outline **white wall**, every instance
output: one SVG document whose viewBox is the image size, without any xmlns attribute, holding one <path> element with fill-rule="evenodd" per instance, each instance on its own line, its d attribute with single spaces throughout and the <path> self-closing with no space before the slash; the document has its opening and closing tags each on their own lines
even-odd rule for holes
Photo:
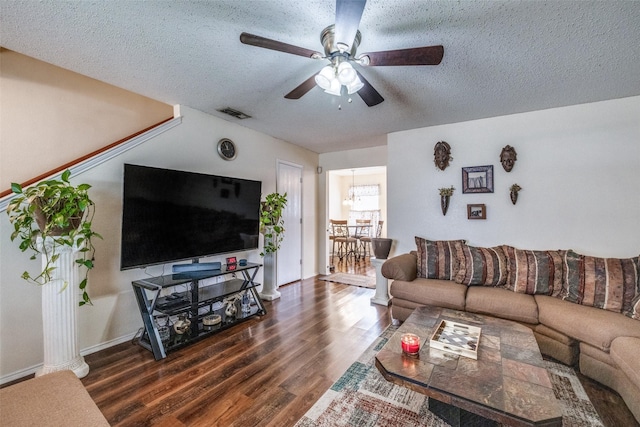
<svg viewBox="0 0 640 427">
<path fill-rule="evenodd" d="M 0 139 L 0 191 L 9 190 L 11 182 L 24 182 L 47 172 L 173 116 L 172 106 L 142 96 L 0 47 L 0 113 L 1 118 Z"/>
<path fill-rule="evenodd" d="M 622 99 L 526 113 L 393 133 L 388 136 L 388 236 L 396 240 L 395 255 L 415 249 L 414 235 L 434 239 L 467 239 L 470 244 L 480 246 L 506 244 L 529 249 L 573 249 L 581 253 L 607 257 L 630 257 L 640 254 L 640 121 L 640 96 Z M 461 167 L 494 165 L 494 194 L 462 194 Z M 433 163 L 433 147 L 441 139 L 451 144 L 453 160 L 445 171 L 438 170 Z M 518 159 L 511 173 L 505 172 L 499 161 L 500 150 L 507 144 L 516 148 Z M 441 214 L 438 188 L 454 185 L 456 189 L 447 216 Z M 487 220 L 467 220 L 466 207 L 468 203 L 484 203 L 487 207 Z M 517 182 L 523 189 L 515 206 L 509 200 L 509 187 Z"/>
<path fill-rule="evenodd" d="M 89 276 L 89 291 L 95 306 L 79 308 L 79 346 L 86 351 L 93 351 L 109 344 L 130 338 L 142 324 L 130 282 L 150 275 L 154 276 L 170 272 L 169 265 L 124 271 L 119 270 L 122 185 L 123 163 L 129 163 L 261 180 L 263 195 L 275 191 L 276 163 L 278 159 L 303 165 L 303 276 L 307 278 L 317 274 L 317 254 L 315 213 L 317 209 L 317 173 L 318 155 L 299 147 L 189 108 L 182 107 L 182 124 L 112 160 L 72 178 L 74 183 L 86 182 L 92 185 L 91 195 L 96 204 L 95 229 L 105 238 L 96 242 L 96 266 Z M 19 279 L 23 270 L 36 271 L 40 261 L 32 261 L 8 239 L 11 228 L 5 213 L 0 215 L 1 249 L 0 324 L 0 382 L 26 375 L 42 363 L 42 326 L 40 289 Z M 238 145 L 238 158 L 230 162 L 221 159 L 216 152 L 217 141 L 223 137 L 231 138 Z M 258 250 L 237 255 L 260 263 Z M 256 279 L 262 281 L 261 272 Z M 219 261 L 222 257 L 209 259 Z"/>
</svg>

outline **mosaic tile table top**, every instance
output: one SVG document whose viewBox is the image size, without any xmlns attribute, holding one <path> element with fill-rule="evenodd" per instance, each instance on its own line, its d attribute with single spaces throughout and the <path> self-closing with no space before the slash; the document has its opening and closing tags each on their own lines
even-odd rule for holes
<svg viewBox="0 0 640 427">
<path fill-rule="evenodd" d="M 562 425 L 562 411 L 554 395 L 550 378 L 531 329 L 517 323 L 487 316 L 436 307 L 420 307 L 414 311 L 376 356 L 376 366 L 387 380 L 422 393 L 441 402 L 497 422 L 509 425 Z M 477 360 L 429 347 L 429 340 L 442 320 L 454 321 L 482 328 L 482 336 L 479 344 Z M 421 346 L 418 358 L 402 354 L 400 338 L 403 333 L 413 333 L 420 337 Z"/>
</svg>

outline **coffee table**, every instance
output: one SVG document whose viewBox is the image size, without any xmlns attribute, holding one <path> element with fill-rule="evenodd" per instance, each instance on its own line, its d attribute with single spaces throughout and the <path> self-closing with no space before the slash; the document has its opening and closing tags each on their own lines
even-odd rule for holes
<svg viewBox="0 0 640 427">
<path fill-rule="evenodd" d="M 377 368 L 388 381 L 427 395 L 429 399 L 429 409 L 453 426 L 480 425 L 495 426 L 501 424 L 512 426 L 562 426 L 562 413 L 553 391 L 550 379 L 531 329 L 515 322 L 456 310 L 427 306 L 415 309 L 379 352 L 375 360 Z M 477 360 L 429 347 L 429 341 L 440 320 L 450 320 L 482 328 Z M 420 336 L 420 355 L 412 357 L 402 353 L 400 338 L 403 333 L 412 333 Z"/>
</svg>

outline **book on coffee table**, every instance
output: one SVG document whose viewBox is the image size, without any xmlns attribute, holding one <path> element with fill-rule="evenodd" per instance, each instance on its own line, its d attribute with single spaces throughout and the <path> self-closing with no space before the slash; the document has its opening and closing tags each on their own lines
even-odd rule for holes
<svg viewBox="0 0 640 427">
<path fill-rule="evenodd" d="M 481 333 L 481 328 L 446 320 L 442 320 L 430 339 L 430 346 L 443 351 L 455 353 L 476 360 L 478 356 L 478 349 Z"/>
</svg>

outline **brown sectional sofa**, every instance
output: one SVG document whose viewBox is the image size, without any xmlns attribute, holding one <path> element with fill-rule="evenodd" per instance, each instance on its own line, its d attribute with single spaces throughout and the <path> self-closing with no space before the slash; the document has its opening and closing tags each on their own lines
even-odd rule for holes
<svg viewBox="0 0 640 427">
<path fill-rule="evenodd" d="M 72 371 L 65 370 L 51 373 L 34 378 L 0 389 L 0 425 L 4 426 L 19 427 L 47 426 L 52 427 L 109 427 L 108 422 L 92 399 L 82 383 Z"/>
<path fill-rule="evenodd" d="M 585 277 L 590 278 L 590 274 L 580 274 L 581 282 L 574 282 L 575 270 L 570 265 L 576 254 L 571 251 L 561 251 L 541 260 L 541 252 L 527 255 L 539 257 L 529 265 L 529 271 L 523 271 L 524 258 L 514 261 L 513 257 L 523 255 L 512 249 L 483 248 L 479 257 L 474 267 L 467 256 L 466 268 L 463 252 L 470 249 L 461 241 L 448 241 L 438 249 L 436 243 L 417 238 L 418 250 L 389 259 L 382 265 L 382 275 L 391 280 L 392 317 L 403 322 L 417 306 L 432 305 L 494 316 L 518 322 L 532 329 L 542 353 L 568 365 L 578 364 L 581 373 L 617 391 L 622 397 L 636 419 L 640 421 L 640 300 L 640 290 L 638 257 L 625 266 L 629 272 L 624 279 L 636 288 L 633 296 L 627 288 L 625 296 L 627 315 L 623 313 L 621 287 L 614 291 L 621 299 L 616 303 L 613 297 L 589 296 L 589 285 L 585 285 Z M 568 285 L 580 283 L 581 303 L 570 302 Z M 618 304 L 620 312 L 595 307 L 605 305 Z M 478 283 L 468 284 L 470 268 L 474 271 Z M 518 288 L 515 268 L 525 281 L 520 280 L 520 291 L 513 291 Z M 583 272 L 593 259 L 584 257 Z M 610 288 L 616 280 L 607 276 L 606 284 Z M 565 260 L 560 266 L 558 259 Z M 630 306 L 630 298 L 635 306 Z"/>
</svg>

